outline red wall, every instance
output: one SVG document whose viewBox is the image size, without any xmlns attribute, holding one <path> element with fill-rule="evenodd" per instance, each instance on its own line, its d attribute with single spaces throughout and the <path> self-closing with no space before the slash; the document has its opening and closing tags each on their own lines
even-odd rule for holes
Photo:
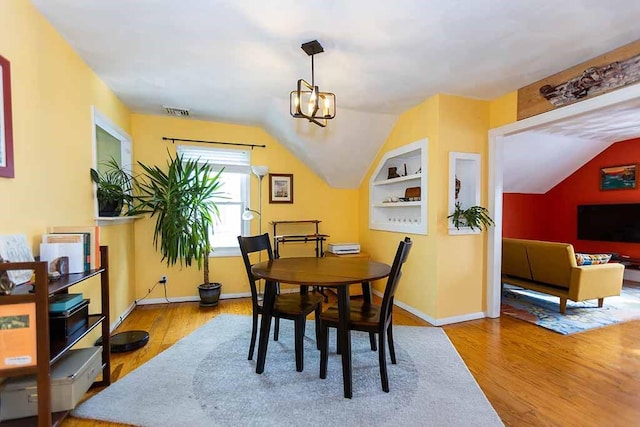
<svg viewBox="0 0 640 427">
<path fill-rule="evenodd" d="M 545 227 L 547 220 L 546 215 L 547 211 L 544 206 L 546 195 L 538 194 L 505 193 L 503 197 L 503 236 L 515 238 L 539 240 L 544 240 Z"/>
<path fill-rule="evenodd" d="M 618 190 L 600 191 L 600 168 L 610 166 L 636 163 L 640 163 L 640 138 L 615 143 L 553 188 L 544 195 L 506 193 L 503 200 L 503 236 L 554 241 L 572 243 L 577 252 L 615 252 L 640 259 L 640 243 L 605 242 L 577 240 L 577 206 L 581 204 L 614 203 L 640 203 L 640 183 L 633 190 Z M 531 221 L 541 223 L 545 220 L 542 226 L 531 225 Z"/>
</svg>

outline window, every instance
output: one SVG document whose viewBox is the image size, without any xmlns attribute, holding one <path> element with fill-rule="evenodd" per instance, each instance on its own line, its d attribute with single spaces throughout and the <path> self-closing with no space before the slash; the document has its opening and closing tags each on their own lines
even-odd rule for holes
<svg viewBox="0 0 640 427">
<path fill-rule="evenodd" d="M 215 171 L 224 170 L 221 176 L 223 183 L 221 190 L 227 198 L 216 200 L 219 212 L 219 217 L 215 224 L 211 241 L 214 252 L 211 256 L 221 256 L 240 255 L 237 237 L 239 235 L 246 235 L 250 233 L 250 223 L 241 219 L 242 214 L 249 201 L 250 170 L 250 152 L 245 150 L 221 149 L 179 145 L 176 152 L 185 159 L 198 159 L 211 165 Z"/>
<path fill-rule="evenodd" d="M 105 167 L 105 163 L 112 159 L 124 169 L 131 172 L 132 166 L 131 137 L 116 125 L 108 118 L 93 107 L 94 139 L 94 167 L 98 172 L 103 172 Z M 98 208 L 97 197 L 94 196 L 96 217 L 98 217 Z"/>
</svg>

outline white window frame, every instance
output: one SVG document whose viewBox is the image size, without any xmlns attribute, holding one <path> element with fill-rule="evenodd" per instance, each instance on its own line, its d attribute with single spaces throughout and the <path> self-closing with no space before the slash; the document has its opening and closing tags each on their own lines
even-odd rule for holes
<svg viewBox="0 0 640 427">
<path fill-rule="evenodd" d="M 92 106 L 92 116 L 93 126 L 92 130 L 93 146 L 93 168 L 98 169 L 97 158 L 98 160 L 98 147 L 96 131 L 96 125 L 121 142 L 121 167 L 132 174 L 133 161 L 132 152 L 132 138 L 123 130 L 102 113 L 94 106 Z M 94 182 L 94 205 L 95 217 L 99 222 L 99 226 L 103 224 L 99 221 L 115 222 L 128 222 L 133 221 L 133 217 L 117 217 L 101 218 L 98 213 L 97 190 L 96 184 Z"/>
<path fill-rule="evenodd" d="M 244 212 L 245 208 L 249 206 L 250 194 L 250 178 L 251 174 L 250 157 L 250 152 L 247 150 L 225 149 L 210 147 L 203 147 L 188 145 L 178 145 L 176 148 L 178 154 L 184 154 L 186 158 L 199 158 L 212 165 L 213 170 L 217 171 L 224 167 L 223 175 L 227 173 L 235 173 L 244 175 L 241 180 L 240 199 L 240 215 Z M 213 247 L 210 257 L 219 257 L 240 256 L 241 254 L 237 241 L 232 246 L 218 247 Z M 246 156 L 246 164 L 226 164 L 223 159 L 225 153 L 234 155 L 234 151 L 237 155 L 241 153 Z M 248 235 L 250 232 L 250 221 L 241 221 L 241 226 L 240 235 Z M 223 200 L 217 200 L 216 205 L 233 205 L 237 203 Z M 220 161 L 217 160 L 215 155 L 220 155 Z M 224 192 L 224 185 L 220 190 Z M 207 158 L 216 159 L 214 160 L 207 160 Z M 231 169 L 229 172 L 225 171 Z"/>
</svg>

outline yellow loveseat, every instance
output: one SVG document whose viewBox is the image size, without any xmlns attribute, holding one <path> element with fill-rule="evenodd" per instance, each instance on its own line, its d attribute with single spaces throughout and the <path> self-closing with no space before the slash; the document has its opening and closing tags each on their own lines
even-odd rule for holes
<svg viewBox="0 0 640 427">
<path fill-rule="evenodd" d="M 623 264 L 613 263 L 577 266 L 573 245 L 572 244 L 520 239 L 503 238 L 502 249 L 502 282 L 540 292 L 560 297 L 560 313 L 565 314 L 567 299 L 578 301 L 593 299 L 598 299 L 598 306 L 602 308 L 604 297 L 619 295 L 622 287 L 624 268 Z"/>
</svg>

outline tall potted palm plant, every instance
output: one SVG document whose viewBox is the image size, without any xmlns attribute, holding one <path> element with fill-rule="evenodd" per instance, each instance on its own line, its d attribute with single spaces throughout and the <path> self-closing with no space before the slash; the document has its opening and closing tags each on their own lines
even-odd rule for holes
<svg viewBox="0 0 640 427">
<path fill-rule="evenodd" d="M 199 269 L 203 270 L 203 282 L 199 287 L 202 306 L 217 305 L 222 284 L 209 281 L 209 255 L 212 250 L 210 239 L 213 234 L 214 221 L 219 215 L 216 199 L 221 197 L 221 172 L 214 172 L 209 164 L 190 159 L 185 160 L 182 155 L 172 156 L 170 152 L 165 169 L 158 166 L 151 166 L 138 162 L 143 171 L 138 178 L 136 196 L 136 205 L 133 209 L 133 214 L 144 214 L 149 213 L 151 218 L 155 217 L 154 246 L 162 255 L 162 259 L 170 267 L 179 262 L 181 266 L 191 266 L 194 260 Z"/>
</svg>

